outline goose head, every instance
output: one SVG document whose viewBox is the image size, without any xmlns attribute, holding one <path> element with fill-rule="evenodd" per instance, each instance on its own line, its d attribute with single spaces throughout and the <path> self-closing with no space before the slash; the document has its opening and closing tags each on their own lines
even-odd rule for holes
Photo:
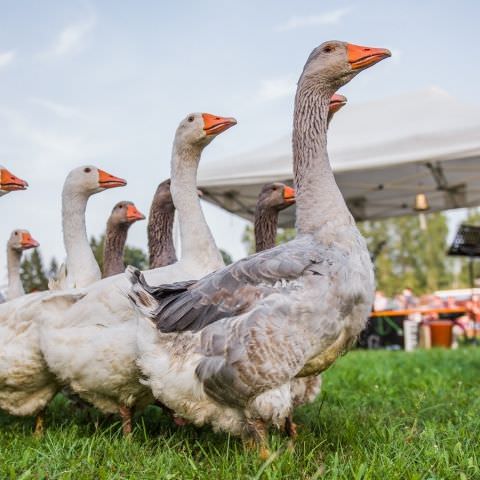
<svg viewBox="0 0 480 480">
<path fill-rule="evenodd" d="M 295 190 L 292 188 L 280 182 L 276 182 L 274 183 L 269 183 L 263 186 L 258 199 L 258 206 L 262 209 L 270 209 L 276 211 L 280 211 L 295 203 Z"/>
<path fill-rule="evenodd" d="M 333 92 L 350 81 L 356 75 L 360 72 L 386 58 L 391 56 L 391 52 L 387 49 L 361 46 L 339 41 L 328 41 L 323 43 L 312 51 L 309 57 L 302 73 L 302 77 L 303 82 L 315 84 L 321 79 L 323 84 L 327 85 Z"/>
<path fill-rule="evenodd" d="M 121 201 L 116 204 L 113 209 L 110 218 L 113 223 L 119 225 L 130 225 L 137 221 L 146 219 L 145 217 L 136 207 L 133 202 L 127 201 Z"/>
<path fill-rule="evenodd" d="M 162 207 L 169 208 L 174 208 L 174 206 L 170 188 L 171 184 L 171 180 L 167 179 L 159 184 L 155 193 L 154 201 L 161 205 Z"/>
<path fill-rule="evenodd" d="M 65 182 L 64 189 L 76 194 L 81 194 L 89 196 L 93 194 L 98 193 L 107 189 L 124 186 L 128 183 L 124 179 L 114 176 L 92 165 L 86 165 L 72 170 L 68 175 Z"/>
<path fill-rule="evenodd" d="M 236 124 L 236 118 L 216 116 L 208 113 L 191 113 L 184 119 L 180 123 L 177 129 L 174 141 L 178 144 L 193 146 L 198 146 L 202 148 L 209 144 L 217 135 L 225 131 Z"/>
<path fill-rule="evenodd" d="M 8 193 L 12 191 L 20 190 L 24 190 L 28 187 L 28 183 L 26 181 L 19 178 L 14 175 L 8 170 L 4 167 L 0 165 L 0 195 Z"/>
<path fill-rule="evenodd" d="M 28 249 L 35 248 L 39 246 L 39 242 L 36 241 L 27 230 L 17 229 L 12 232 L 10 238 L 8 242 L 8 247 L 18 252 L 20 252 Z"/>
</svg>

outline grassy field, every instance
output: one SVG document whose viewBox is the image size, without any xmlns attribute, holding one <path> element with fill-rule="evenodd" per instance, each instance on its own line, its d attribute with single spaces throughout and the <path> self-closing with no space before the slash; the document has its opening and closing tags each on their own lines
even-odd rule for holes
<svg viewBox="0 0 480 480">
<path fill-rule="evenodd" d="M 31 434 L 34 420 L 0 416 L 0 479 L 7 479 L 245 479 L 480 479 L 480 349 L 468 348 L 454 351 L 426 351 L 413 353 L 378 351 L 373 352 L 355 351 L 340 360 L 325 374 L 323 393 L 315 404 L 301 408 L 296 412 L 295 419 L 301 426 L 294 450 L 288 449 L 286 439 L 279 434 L 273 434 L 270 439 L 273 455 L 267 462 L 263 462 L 253 453 L 245 451 L 239 441 L 226 435 L 214 434 L 207 428 L 198 430 L 190 426 L 177 428 L 154 406 L 137 416 L 133 438 L 123 439 L 119 422 L 96 416 L 100 423 L 97 429 L 89 417 L 97 415 L 94 411 L 78 411 L 62 397 L 58 397 L 48 411 L 46 435 L 38 441 Z"/>
</svg>

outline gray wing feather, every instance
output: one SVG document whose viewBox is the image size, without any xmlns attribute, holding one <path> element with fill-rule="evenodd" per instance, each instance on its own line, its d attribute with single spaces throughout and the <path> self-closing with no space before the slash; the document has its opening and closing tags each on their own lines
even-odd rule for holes
<svg viewBox="0 0 480 480">
<path fill-rule="evenodd" d="M 149 286 L 139 272 L 129 271 L 131 281 L 134 286 L 140 284 L 142 291 L 138 292 L 138 288 L 133 288 L 129 295 L 132 301 L 145 313 L 145 306 L 149 304 L 148 315 L 153 320 L 160 331 L 165 333 L 178 332 L 187 330 L 198 331 L 221 319 L 239 315 L 249 310 L 259 299 L 279 290 L 278 282 L 289 282 L 295 280 L 320 261 L 310 249 L 291 248 L 288 244 L 253 255 L 221 269 L 197 281 L 183 282 L 155 287 Z M 149 300 L 144 299 L 142 308 L 142 297 L 147 292 Z"/>
</svg>

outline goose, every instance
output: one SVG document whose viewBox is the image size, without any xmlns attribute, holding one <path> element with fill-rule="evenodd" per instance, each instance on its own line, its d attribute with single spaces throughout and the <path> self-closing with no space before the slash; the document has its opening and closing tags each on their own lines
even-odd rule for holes
<svg viewBox="0 0 480 480">
<path fill-rule="evenodd" d="M 54 290 L 73 288 L 82 288 L 101 279 L 101 272 L 89 243 L 86 228 L 85 214 L 88 201 L 91 195 L 101 192 L 107 189 L 125 186 L 126 182 L 123 178 L 116 177 L 92 165 L 86 165 L 74 169 L 67 175 L 62 192 L 62 216 L 63 236 L 66 253 L 66 262 L 60 268 L 56 278 L 49 281 L 49 289 Z"/>
<path fill-rule="evenodd" d="M 159 184 L 154 196 L 151 207 L 148 220 L 148 234 L 149 264 L 151 269 L 163 267 L 175 263 L 177 259 L 172 235 L 175 211 L 175 208 L 170 190 L 171 181 L 168 179 Z"/>
<path fill-rule="evenodd" d="M 257 200 L 254 217 L 254 227 L 255 249 L 257 253 L 274 247 L 276 239 L 279 212 L 284 209 L 295 203 L 295 190 L 281 182 L 267 183 L 263 186 Z"/>
<path fill-rule="evenodd" d="M 83 298 L 77 298 L 65 313 L 44 315 L 38 320 L 42 353 L 50 369 L 64 385 L 103 412 L 120 414 L 124 433 L 128 436 L 132 427 L 131 423 L 132 407 L 141 408 L 154 400 L 148 387 L 139 382 L 139 372 L 136 364 L 137 352 L 137 318 L 133 307 L 125 295 L 129 285 L 126 273 L 103 279 L 82 290 Z M 204 113 L 192 113 L 181 121 L 176 131 L 173 144 L 171 168 L 171 192 L 178 214 L 181 242 L 181 259 L 174 264 L 144 272 L 151 278 L 163 283 L 201 277 L 223 266 L 223 261 L 203 215 L 196 188 L 196 173 L 203 149 L 218 135 L 236 124 L 236 120 Z M 55 301 L 63 302 L 61 297 Z"/>
<path fill-rule="evenodd" d="M 107 223 L 104 245 L 103 260 L 103 278 L 121 273 L 125 270 L 124 259 L 124 249 L 129 228 L 134 223 L 140 220 L 144 220 L 145 216 L 140 212 L 132 202 L 126 201 L 121 201 L 116 204 L 113 209 Z"/>
<path fill-rule="evenodd" d="M 300 378 L 295 378 L 291 383 L 292 402 L 294 407 L 308 403 L 312 403 L 316 399 L 320 392 L 322 383 L 321 375 L 311 375 Z M 327 119 L 327 128 L 328 128 L 332 119 L 336 112 L 337 112 L 346 105 L 348 99 L 344 96 L 339 94 L 335 94 L 331 97 Z M 291 418 L 287 418 L 287 426 L 292 435 L 295 436 L 296 430 L 296 426 Z"/>
<path fill-rule="evenodd" d="M 18 229 L 12 232 L 7 245 L 7 260 L 8 284 L 7 301 L 24 295 L 25 294 L 20 275 L 20 267 L 23 251 L 38 247 L 39 243 L 32 237 L 29 231 Z"/>
<path fill-rule="evenodd" d="M 12 191 L 20 190 L 24 190 L 28 187 L 28 183 L 26 181 L 19 178 L 12 174 L 11 172 L 1 165 L 0 166 L 0 197 Z"/>
<path fill-rule="evenodd" d="M 259 195 L 256 207 L 254 219 L 254 233 L 256 249 L 254 249 L 258 252 L 275 247 L 278 221 L 278 216 L 280 211 L 295 203 L 295 190 L 281 183 L 273 183 L 264 185 Z M 292 402 L 294 407 L 307 403 L 313 402 L 320 392 L 321 386 L 321 375 L 314 375 L 306 377 L 293 379 L 291 383 L 291 388 Z M 343 95 L 334 94 L 330 100 L 327 122 L 327 128 L 336 111 L 337 112 L 346 104 L 347 100 Z M 285 431 L 291 437 L 296 437 L 296 426 L 291 417 L 287 417 L 285 424 Z"/>
<path fill-rule="evenodd" d="M 41 350 L 38 326 L 42 318 L 50 319 L 55 315 L 62 316 L 68 308 L 84 296 L 83 291 L 67 291 L 63 292 L 41 292 L 25 295 L 0 305 L 0 408 L 13 415 L 22 416 L 36 416 L 35 431 L 39 435 L 43 430 L 43 410 L 59 389 L 59 384 L 48 368 Z M 89 261 L 89 254 L 94 259 L 90 249 L 87 251 L 88 240 L 86 235 L 84 214 L 87 200 L 90 195 L 108 188 L 125 185 L 125 181 L 109 174 L 91 165 L 87 165 L 73 170 L 67 177 L 62 196 L 65 246 L 70 257 L 67 261 L 70 273 L 68 279 L 74 274 L 79 281 L 74 281 L 77 286 L 88 278 L 85 273 L 95 270 L 93 263 Z M 82 251 L 85 257 L 82 265 Z"/>
<path fill-rule="evenodd" d="M 328 41 L 314 49 L 307 61 L 299 80 L 295 100 L 293 131 L 293 156 L 297 211 L 296 216 L 297 235 L 294 240 L 242 259 L 199 280 L 151 287 L 140 271 L 129 267 L 127 272 L 132 285 L 128 295 L 140 315 L 139 322 L 156 326 L 155 345 L 139 345 L 139 366 L 155 397 L 178 414 L 197 425 L 211 424 L 214 429 L 241 435 L 249 442 L 259 446 L 261 455 L 268 454 L 266 436 L 269 423 L 280 424 L 291 414 L 292 406 L 289 384 L 295 377 L 319 374 L 353 343 L 367 321 L 374 295 L 374 274 L 365 241 L 358 230 L 334 179 L 326 148 L 327 116 L 331 95 L 361 71 L 391 55 L 389 50 L 365 47 L 337 41 Z"/>
</svg>

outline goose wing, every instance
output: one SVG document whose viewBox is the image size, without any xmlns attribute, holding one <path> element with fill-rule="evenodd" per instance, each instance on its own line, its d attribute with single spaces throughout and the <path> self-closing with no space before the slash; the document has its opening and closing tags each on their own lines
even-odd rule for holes
<svg viewBox="0 0 480 480">
<path fill-rule="evenodd" d="M 166 333 L 186 331 L 198 331 L 221 319 L 236 316 L 249 310 L 259 299 L 288 287 L 301 276 L 309 271 L 313 274 L 320 274 L 322 260 L 312 248 L 292 248 L 292 245 L 286 244 L 281 246 L 255 254 L 217 271 L 197 281 L 188 281 L 154 287 L 148 285 L 140 272 L 132 268 L 128 269 L 129 278 L 132 284 L 129 297 L 138 309 L 145 315 L 154 321 L 160 331 Z"/>
</svg>

